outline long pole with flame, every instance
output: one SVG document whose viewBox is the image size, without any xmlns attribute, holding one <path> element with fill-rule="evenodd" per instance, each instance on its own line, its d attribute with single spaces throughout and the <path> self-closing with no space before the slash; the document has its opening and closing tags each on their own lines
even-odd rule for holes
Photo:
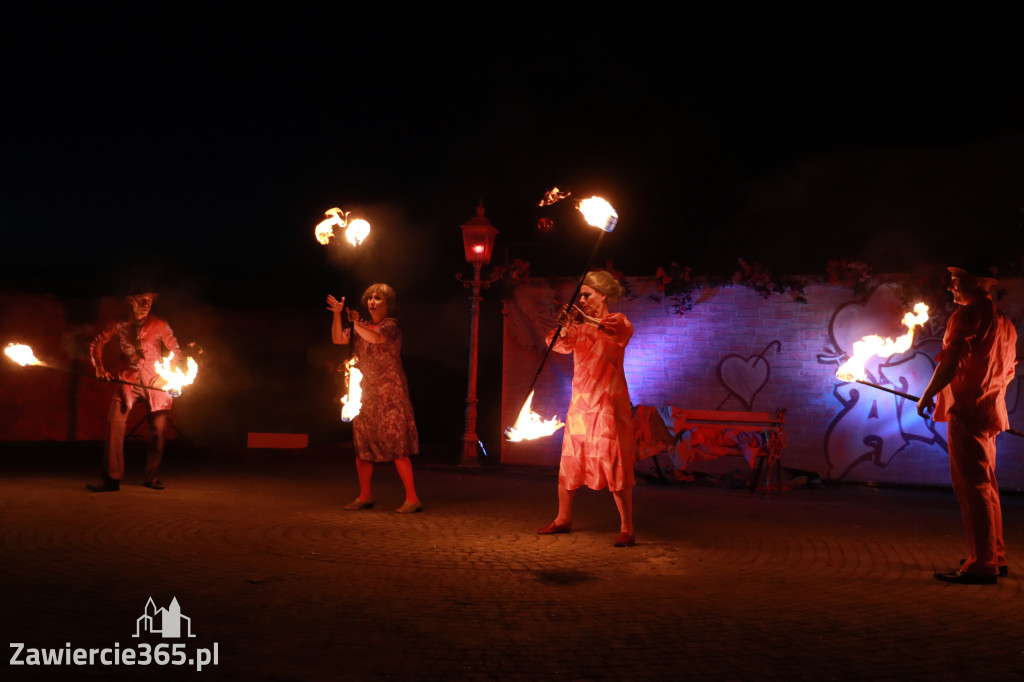
<svg viewBox="0 0 1024 682">
<path fill-rule="evenodd" d="M 920 400 L 919 396 L 876 384 L 867 380 L 866 363 L 875 357 L 887 358 L 906 351 L 912 346 L 915 328 L 925 323 L 929 318 L 927 305 L 923 303 L 916 303 L 912 312 L 907 312 L 902 321 L 907 330 L 905 334 L 895 339 L 872 335 L 866 336 L 853 344 L 853 352 L 849 359 L 839 367 L 835 376 L 842 381 L 851 381 L 895 395 L 916 403 Z M 1024 432 L 1011 428 L 1004 431 L 1024 438 Z"/>
<path fill-rule="evenodd" d="M 515 424 L 507 429 L 505 433 L 506 439 L 516 442 L 550 435 L 563 425 L 557 418 L 543 421 L 530 410 L 536 385 L 542 370 L 562 331 L 564 325 L 559 323 L 528 389 L 526 399 Z M 587 275 L 593 266 L 600 246 L 605 235 L 613 231 L 617 225 L 618 215 L 610 203 L 602 198 L 594 196 L 579 202 L 578 209 L 583 215 L 586 222 L 600 231 L 584 270 L 579 279 L 575 289 L 567 304 L 567 309 L 571 309 L 579 295 Z"/>
<path fill-rule="evenodd" d="M 184 387 L 192 383 L 197 375 L 198 365 L 192 357 L 187 357 L 188 372 L 184 373 L 170 368 L 174 356 L 168 356 L 161 361 L 155 363 L 155 370 L 166 383 L 163 387 L 152 386 L 140 383 L 131 382 L 116 378 L 105 380 L 110 382 L 165 392 L 174 397 L 179 397 Z M 78 376 L 95 377 L 92 375 L 46 364 L 35 357 L 31 347 L 23 344 L 9 343 L 4 351 L 8 358 L 22 366 L 36 366 L 64 372 Z"/>
<path fill-rule="evenodd" d="M 901 322 L 907 329 L 906 333 L 895 339 L 881 337 L 877 335 L 869 335 L 853 343 L 851 356 L 836 370 L 836 378 L 842 381 L 852 381 L 897 395 L 916 402 L 919 398 L 910 394 L 884 387 L 868 381 L 866 366 L 869 361 L 876 357 L 886 358 L 909 350 L 912 346 L 916 327 L 924 324 L 929 318 L 927 305 L 922 302 L 915 304 L 913 311 L 905 314 Z"/>
</svg>

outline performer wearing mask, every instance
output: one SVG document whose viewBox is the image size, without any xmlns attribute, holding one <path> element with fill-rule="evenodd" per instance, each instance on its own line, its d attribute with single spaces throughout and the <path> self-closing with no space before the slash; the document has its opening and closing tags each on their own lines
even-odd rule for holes
<svg viewBox="0 0 1024 682">
<path fill-rule="evenodd" d="M 960 268 L 950 267 L 951 279 L 949 288 L 958 307 L 949 319 L 934 373 L 917 406 L 918 412 L 923 417 L 934 408 L 934 420 L 948 422 L 948 445 L 952 485 L 960 505 L 969 554 L 956 570 L 934 574 L 938 580 L 964 584 L 996 584 L 998 576 L 1007 575 L 1006 549 L 1003 537 L 1001 508 L 996 477 L 996 435 L 1009 427 L 1005 398 L 1006 389 L 1015 374 L 1017 333 L 1009 319 L 997 309 L 989 293 L 998 280 L 972 274 Z"/>
<path fill-rule="evenodd" d="M 165 320 L 149 313 L 158 294 L 148 288 L 135 286 L 127 298 L 132 310 L 132 319 L 112 325 L 95 337 L 90 346 L 90 354 L 97 378 L 108 380 L 115 377 L 104 368 L 103 355 L 107 343 L 115 339 L 122 359 L 117 378 L 126 383 L 154 386 L 162 382 L 154 366 L 162 359 L 165 350 L 173 353 L 176 364 L 184 371 L 186 359 L 170 326 Z M 173 401 L 171 395 L 162 390 L 122 384 L 111 402 L 108 417 L 108 428 L 103 461 L 103 479 L 101 484 L 86 486 L 93 492 L 107 492 L 118 491 L 124 472 L 124 443 L 127 418 L 136 402 L 140 402 L 146 407 L 149 432 L 146 470 L 143 485 L 154 490 L 163 490 L 164 486 L 157 475 L 164 451 L 167 416 Z"/>
</svg>

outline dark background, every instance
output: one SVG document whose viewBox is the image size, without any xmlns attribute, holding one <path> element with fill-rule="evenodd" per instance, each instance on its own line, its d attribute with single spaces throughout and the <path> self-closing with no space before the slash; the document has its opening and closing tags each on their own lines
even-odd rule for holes
<svg viewBox="0 0 1024 682">
<path fill-rule="evenodd" d="M 453 358 L 465 358 L 468 306 L 454 273 L 470 271 L 463 259 L 460 226 L 482 201 L 499 233 L 494 262 L 524 258 L 535 275 L 577 276 L 595 239 L 568 201 L 543 210 L 536 203 L 551 186 L 609 199 L 621 216 L 598 257 L 628 275 L 643 276 L 676 262 L 708 274 L 729 275 L 741 257 L 785 274 L 820 275 L 830 258 L 862 259 L 877 271 L 906 272 L 927 264 L 1013 265 L 1022 253 L 1024 102 L 1018 43 L 1008 16 L 875 16 L 864 10 L 856 17 L 663 15 L 620 8 L 614 13 L 569 8 L 403 11 L 389 5 L 321 10 L 281 6 L 277 9 L 153 7 L 118 10 L 93 6 L 26 10 L 3 21 L 0 290 L 57 296 L 78 322 L 96 319 L 95 299 L 120 295 L 137 279 L 161 289 L 164 315 L 199 306 L 234 312 L 320 311 L 325 293 L 355 297 L 370 281 L 389 281 L 398 291 L 405 318 L 432 328 L 405 330 L 423 382 L 463 383 Z M 332 205 L 366 216 L 375 230 L 360 251 L 315 243 L 311 230 Z M 482 395 L 500 384 L 500 313 L 494 291 L 484 303 Z M 556 221 L 550 233 L 536 229 L 542 215 Z M 265 339 L 247 338 L 244 345 L 269 348 Z"/>
</svg>

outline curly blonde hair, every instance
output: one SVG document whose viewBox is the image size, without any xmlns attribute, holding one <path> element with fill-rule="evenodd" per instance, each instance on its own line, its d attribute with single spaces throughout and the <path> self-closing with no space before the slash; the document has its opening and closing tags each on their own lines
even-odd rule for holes
<svg viewBox="0 0 1024 682">
<path fill-rule="evenodd" d="M 605 296 L 607 304 L 614 304 L 620 299 L 624 292 L 624 288 L 612 274 L 604 270 L 595 270 L 587 273 L 583 283 Z"/>
<path fill-rule="evenodd" d="M 362 293 L 361 302 L 364 308 L 370 296 L 375 293 L 379 293 L 385 301 L 387 308 L 389 314 L 393 312 L 396 305 L 396 301 L 397 297 L 396 293 L 392 287 L 385 283 L 376 283 L 371 285 Z"/>
</svg>

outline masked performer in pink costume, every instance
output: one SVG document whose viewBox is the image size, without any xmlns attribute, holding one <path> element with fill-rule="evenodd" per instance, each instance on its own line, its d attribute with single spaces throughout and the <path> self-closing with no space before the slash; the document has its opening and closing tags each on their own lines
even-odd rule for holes
<svg viewBox="0 0 1024 682">
<path fill-rule="evenodd" d="M 418 453 L 418 437 L 405 374 L 401 362 L 401 332 L 397 321 L 388 314 L 395 308 L 396 294 L 388 284 L 372 284 L 363 294 L 362 302 L 370 314 L 371 322 L 363 321 L 357 311 L 349 309 L 348 315 L 356 334 L 355 354 L 358 368 L 362 373 L 362 404 L 359 414 L 352 420 L 360 494 L 353 502 L 345 506 L 346 510 L 372 509 L 371 481 L 375 462 L 393 461 L 405 488 L 405 501 L 395 512 L 410 513 L 422 511 L 422 505 L 416 493 L 410 455 Z M 333 312 L 332 339 L 335 344 L 348 344 L 351 337 L 351 330 L 341 328 L 345 300 L 327 296 L 328 309 Z"/>
<path fill-rule="evenodd" d="M 996 584 L 998 576 L 1007 575 L 1006 551 L 1003 537 L 1001 508 L 996 477 L 996 435 L 1009 427 L 1005 398 L 1006 389 L 1015 374 L 1017 333 L 1010 320 L 997 309 L 988 291 L 998 282 L 992 278 L 975 276 L 960 268 L 950 267 L 951 279 L 949 288 L 958 307 L 949 319 L 935 371 L 917 406 L 921 417 L 934 408 L 934 420 L 948 422 L 948 445 L 952 485 L 960 504 L 969 554 L 955 571 L 934 573 L 938 580 L 964 584 Z"/>
<path fill-rule="evenodd" d="M 122 364 L 117 377 L 121 381 L 148 386 L 162 385 L 163 381 L 156 372 L 155 364 L 161 360 L 165 349 L 174 355 L 176 365 L 183 371 L 186 360 L 169 324 L 165 320 L 149 313 L 157 293 L 134 288 L 127 298 L 132 310 L 133 319 L 110 326 L 94 338 L 90 346 L 90 354 L 97 378 L 108 380 L 115 377 L 103 367 L 103 352 L 107 343 L 116 338 L 122 359 Z M 124 473 L 124 442 L 127 418 L 137 400 L 146 405 L 149 430 L 149 439 L 144 487 L 162 491 L 164 487 L 158 476 L 158 469 L 163 455 L 167 417 L 172 405 L 172 397 L 164 391 L 123 384 L 112 399 L 108 416 L 108 431 L 105 446 L 103 482 L 99 485 L 87 485 L 88 489 L 94 492 L 117 491 Z"/>
<path fill-rule="evenodd" d="M 632 516 L 632 489 L 635 484 L 634 471 L 635 447 L 632 431 L 632 409 L 623 367 L 625 349 L 633 333 L 633 326 L 623 313 L 609 313 L 608 305 L 617 301 L 623 293 L 622 287 L 610 273 L 601 270 L 588 272 L 580 291 L 580 307 L 563 311 L 558 320 L 563 329 L 552 350 L 575 356 L 571 403 L 565 421 L 558 484 L 559 510 L 554 521 L 537 532 L 541 534 L 569 533 L 572 527 L 572 504 L 578 489 L 583 486 L 596 490 L 607 488 L 612 492 L 621 520 L 620 533 L 614 544 L 617 548 L 636 545 Z M 555 332 L 551 331 L 546 340 L 550 344 Z"/>
</svg>

